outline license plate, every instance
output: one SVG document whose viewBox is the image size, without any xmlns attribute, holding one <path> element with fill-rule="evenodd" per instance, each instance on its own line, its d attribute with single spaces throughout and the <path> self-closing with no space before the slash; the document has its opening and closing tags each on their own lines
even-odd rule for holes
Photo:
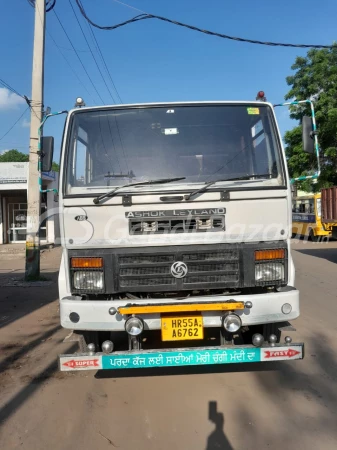
<svg viewBox="0 0 337 450">
<path fill-rule="evenodd" d="M 162 341 L 194 340 L 203 339 L 204 335 L 203 330 L 203 320 L 201 315 L 195 315 L 191 316 L 166 316 L 161 318 Z"/>
</svg>

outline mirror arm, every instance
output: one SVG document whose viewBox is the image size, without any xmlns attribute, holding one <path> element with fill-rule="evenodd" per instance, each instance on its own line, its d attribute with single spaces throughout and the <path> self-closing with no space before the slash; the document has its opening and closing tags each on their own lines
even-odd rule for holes
<svg viewBox="0 0 337 450">
<path fill-rule="evenodd" d="M 55 189 L 47 189 L 43 190 L 42 187 L 42 180 L 41 165 L 42 167 L 41 160 L 44 155 L 42 151 L 41 150 L 41 146 L 42 130 L 44 125 L 46 121 L 49 117 L 55 116 L 63 114 L 67 114 L 68 113 L 67 109 L 62 111 L 49 113 L 44 116 L 38 129 L 38 151 L 37 153 L 39 157 L 38 163 L 39 181 L 39 192 L 42 193 L 53 192 L 58 195 L 58 190 L 54 188 Z"/>
<path fill-rule="evenodd" d="M 315 174 L 314 175 L 304 176 L 298 177 L 290 180 L 291 183 L 294 183 L 296 181 L 301 181 L 305 179 L 318 179 L 321 173 L 319 153 L 319 148 L 317 136 L 316 120 L 314 106 L 313 101 L 308 99 L 309 100 L 295 101 L 287 102 L 273 105 L 274 107 L 283 106 L 297 105 L 306 103 L 310 105 L 311 112 L 313 125 L 312 138 L 314 139 L 315 145 L 315 152 L 317 160 L 317 170 Z"/>
</svg>

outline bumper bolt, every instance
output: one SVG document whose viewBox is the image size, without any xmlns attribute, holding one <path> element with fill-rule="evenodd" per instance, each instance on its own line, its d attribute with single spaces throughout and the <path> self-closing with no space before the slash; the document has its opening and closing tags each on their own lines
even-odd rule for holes
<svg viewBox="0 0 337 450">
<path fill-rule="evenodd" d="M 252 342 L 255 347 L 260 347 L 262 346 L 264 342 L 264 338 L 261 334 L 257 333 L 252 336 Z"/>
<path fill-rule="evenodd" d="M 95 352 L 95 350 L 96 348 L 94 343 L 89 343 L 87 346 L 88 351 L 90 354 L 94 354 Z"/>
<path fill-rule="evenodd" d="M 111 315 L 115 315 L 117 313 L 117 309 L 115 307 L 111 307 L 110 309 L 109 307 L 109 314 Z"/>
<path fill-rule="evenodd" d="M 270 342 L 271 346 L 275 346 L 275 345 L 277 342 L 277 336 L 275 334 L 271 334 L 269 337 L 269 344 Z"/>
<path fill-rule="evenodd" d="M 292 343 L 292 338 L 290 336 L 286 336 L 285 338 L 285 342 L 288 346 L 289 345 Z"/>
<path fill-rule="evenodd" d="M 245 301 L 245 308 L 250 309 L 251 309 L 253 305 L 251 301 L 247 301 L 246 303 Z"/>
</svg>

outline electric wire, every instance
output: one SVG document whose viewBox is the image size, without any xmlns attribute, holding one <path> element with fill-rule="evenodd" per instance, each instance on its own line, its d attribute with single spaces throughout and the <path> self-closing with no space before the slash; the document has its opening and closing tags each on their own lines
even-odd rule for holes
<svg viewBox="0 0 337 450">
<path fill-rule="evenodd" d="M 56 3 L 56 0 L 46 0 L 46 12 L 47 12 L 51 11 L 54 7 Z M 31 7 L 35 8 L 35 0 L 27 0 Z"/>
<path fill-rule="evenodd" d="M 113 86 L 121 102 L 123 101 L 120 96 L 113 80 L 102 53 L 98 42 L 92 29 L 89 23 L 89 28 L 91 32 L 93 38 L 95 42 L 103 63 L 105 67 Z M 116 102 L 112 94 L 105 81 L 105 79 L 99 68 L 98 64 L 93 53 L 91 49 L 88 41 L 80 24 L 74 9 L 71 3 L 71 0 L 68 0 L 73 10 L 74 14 L 81 29 L 83 35 L 95 61 L 96 65 L 109 92 L 114 103 Z M 121 147 L 125 161 L 128 173 L 129 171 L 127 153 L 122 140 L 118 123 L 116 116 L 114 114 L 114 118 L 119 139 Z M 120 170 L 122 170 L 121 167 L 115 145 L 109 117 L 107 113 L 106 117 L 108 122 L 109 130 L 112 142 Z M 106 149 L 104 145 L 105 151 Z M 100 128 L 101 131 L 101 125 Z"/>
<path fill-rule="evenodd" d="M 79 76 L 69 62 L 61 50 L 61 47 L 59 46 L 54 38 L 47 28 L 46 26 L 46 31 L 49 37 L 57 48 L 66 62 L 69 67 L 74 74 L 75 76 L 86 91 L 93 102 L 94 106 L 96 103 L 92 96 L 82 81 Z M 38 7 L 38 11 L 40 18 L 41 23 L 42 23 L 42 19 L 41 14 Z M 27 102 L 28 104 L 28 99 L 25 97 L 24 97 Z M 73 50 L 74 52 L 74 47 Z"/>
<path fill-rule="evenodd" d="M 70 38 L 61 21 L 55 10 L 54 11 L 55 17 L 56 17 L 69 42 L 75 53 L 77 57 L 80 62 L 82 67 L 86 74 L 90 82 L 98 96 L 102 103 L 105 104 L 105 103 L 103 100 L 91 78 L 83 62 L 73 44 Z"/>
<path fill-rule="evenodd" d="M 20 94 L 12 87 L 7 83 L 4 80 L 0 79 L 0 82 L 2 85 L 13 93 L 24 99 L 25 99 L 24 96 L 23 96 Z"/>
<path fill-rule="evenodd" d="M 51 11 L 54 7 L 56 3 L 56 0 L 46 0 L 46 12 L 47 12 Z M 35 8 L 35 0 L 27 0 L 31 7 Z"/>
<path fill-rule="evenodd" d="M 75 16 L 77 22 L 88 47 L 93 58 L 97 68 L 110 95 L 114 103 L 116 102 L 102 72 L 100 68 L 93 52 L 87 38 L 81 25 L 78 18 L 74 8 L 70 0 L 69 3 Z M 110 122 L 108 115 L 106 115 L 108 123 L 109 131 L 116 158 L 120 171 L 122 172 L 121 166 L 116 149 Z M 113 170 L 113 162 L 111 156 L 108 155 L 106 147 L 103 138 L 100 119 L 99 117 L 99 124 L 102 141 L 106 156 L 109 158 L 112 170 Z M 125 160 L 127 167 L 128 165 L 127 160 L 125 154 L 124 149 L 119 130 L 117 122 L 116 117 L 115 118 L 116 124 L 124 155 Z"/>
<path fill-rule="evenodd" d="M 96 37 L 93 31 L 92 27 L 88 22 L 89 29 L 94 40 L 99 54 L 102 62 L 105 68 L 112 85 L 121 104 L 123 101 L 118 91 L 114 81 L 112 77 L 109 69 L 106 62 L 103 54 L 100 47 Z"/>
<path fill-rule="evenodd" d="M 100 68 L 86 36 L 82 27 L 80 23 L 74 8 L 70 0 L 68 0 L 74 14 L 83 36 L 90 51 L 95 63 L 98 70 L 109 93 L 114 103 L 116 102 L 107 84 L 104 76 Z M 112 131 L 111 128 L 110 121 L 108 115 L 106 115 L 108 121 L 109 131 L 114 151 L 120 171 L 122 171 L 120 163 L 116 149 Z M 99 123 L 102 141 L 106 156 L 110 159 L 111 168 L 113 168 L 113 163 L 111 157 L 108 156 L 107 150 L 103 139 L 101 127 L 100 118 L 99 119 Z M 117 122 L 116 117 L 115 118 L 116 124 L 119 137 L 123 151 L 126 164 L 128 166 L 126 157 Z"/>
<path fill-rule="evenodd" d="M 96 45 L 98 51 L 100 55 L 101 60 L 104 66 L 114 89 L 120 102 L 123 103 L 123 101 L 118 91 L 110 71 L 108 67 L 101 49 L 91 25 L 87 20 L 86 22 L 91 33 L 91 35 Z M 81 4 L 81 0 L 79 0 L 80 2 Z"/>
<path fill-rule="evenodd" d="M 55 46 L 58 50 L 75 76 L 83 87 L 93 102 L 94 105 L 96 105 L 96 103 L 89 91 L 79 76 L 66 57 L 63 53 L 60 46 L 59 46 L 54 38 L 48 30 L 47 28 L 46 30 L 48 35 L 53 42 Z"/>
<path fill-rule="evenodd" d="M 78 18 L 75 10 L 71 2 L 71 0 L 68 0 L 75 17 L 79 27 L 85 40 L 91 54 L 94 60 L 96 66 L 99 72 L 108 91 L 114 103 L 116 103 L 116 102 L 111 92 L 103 74 L 99 66 L 95 56 L 91 48 L 87 38 L 82 27 Z"/>
<path fill-rule="evenodd" d="M 25 110 L 14 123 L 8 130 L 0 139 L 1 142 L 2 140 L 2 139 L 10 133 L 10 132 L 22 118 L 25 114 L 29 108 L 28 106 Z"/>
<path fill-rule="evenodd" d="M 333 49 L 335 45 L 304 44 L 299 44 L 275 42 L 264 41 L 242 38 L 228 35 L 204 29 L 177 21 L 169 19 L 165 17 L 146 13 L 125 3 L 115 0 L 114 1 L 141 12 L 142 13 L 124 22 L 109 26 L 102 26 L 92 21 L 86 13 L 84 8 L 79 0 L 75 0 L 79 8 L 81 13 L 92 26 L 102 30 L 113 30 L 135 22 L 150 19 L 155 19 L 169 23 L 208 35 L 215 36 L 220 38 L 234 41 L 267 46 L 295 48 L 300 48 Z"/>
<path fill-rule="evenodd" d="M 23 95 L 21 94 L 6 82 L 4 80 L 0 79 L 0 82 L 3 86 L 4 87 L 14 94 L 20 97 L 25 100 L 27 104 L 36 117 L 37 116 L 36 113 L 32 107 L 33 100 L 31 100 L 25 95 Z"/>
</svg>

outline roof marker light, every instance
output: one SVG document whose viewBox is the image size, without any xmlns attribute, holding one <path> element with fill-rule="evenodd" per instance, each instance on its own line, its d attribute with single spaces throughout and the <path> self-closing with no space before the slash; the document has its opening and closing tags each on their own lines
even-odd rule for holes
<svg viewBox="0 0 337 450">
<path fill-rule="evenodd" d="M 257 95 L 256 100 L 261 101 L 266 101 L 266 99 L 264 91 L 259 91 Z"/>
</svg>

